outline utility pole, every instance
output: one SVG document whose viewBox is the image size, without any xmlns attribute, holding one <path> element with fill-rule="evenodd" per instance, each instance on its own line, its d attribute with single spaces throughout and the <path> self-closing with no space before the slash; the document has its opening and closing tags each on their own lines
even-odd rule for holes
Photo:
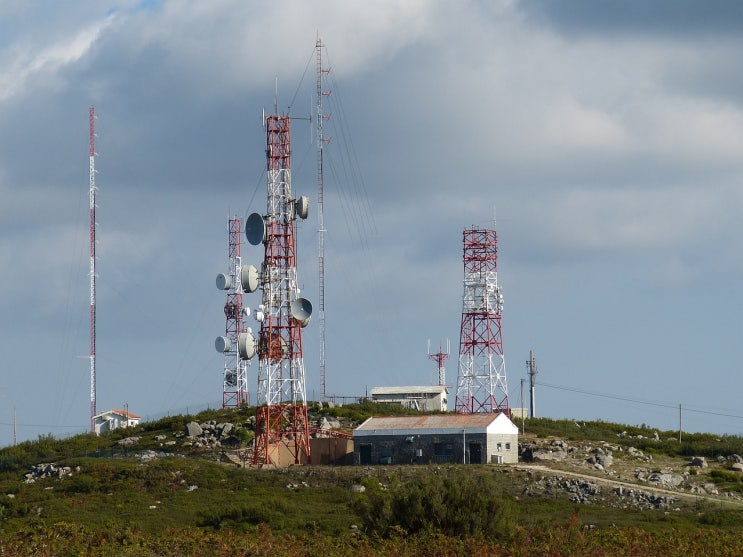
<svg viewBox="0 0 743 557">
<path fill-rule="evenodd" d="M 535 376 L 537 373 L 537 369 L 535 361 L 534 354 L 532 350 L 530 350 L 530 355 L 529 359 L 526 363 L 528 372 L 530 377 L 530 417 L 533 418 L 535 417 Z"/>
<path fill-rule="evenodd" d="M 521 385 L 521 402 L 520 406 L 521 406 L 522 428 L 522 435 L 524 435 L 524 429 L 525 415 L 523 402 L 524 396 L 523 397 L 524 380 L 522 377 L 520 381 Z"/>
</svg>

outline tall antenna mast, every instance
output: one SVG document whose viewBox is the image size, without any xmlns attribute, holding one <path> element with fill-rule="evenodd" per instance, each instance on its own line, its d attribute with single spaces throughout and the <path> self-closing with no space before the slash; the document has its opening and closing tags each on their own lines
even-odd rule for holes
<svg viewBox="0 0 743 557">
<path fill-rule="evenodd" d="M 95 432 L 94 418 L 96 414 L 96 258 L 95 254 L 96 234 L 96 228 L 95 211 L 96 207 L 95 196 L 96 189 L 95 182 L 95 147 L 94 143 L 95 135 L 95 107 L 90 105 L 89 112 L 89 199 L 90 227 L 90 260 L 89 264 L 90 294 L 90 408 L 90 431 Z"/>
<path fill-rule="evenodd" d="M 316 109 L 317 127 L 317 166 L 318 196 L 317 200 L 318 212 L 318 237 L 319 301 L 320 353 L 320 368 L 321 396 L 324 401 L 327 397 L 326 386 L 326 348 L 325 325 L 325 267 L 324 238 L 326 231 L 324 224 L 324 212 L 323 145 L 330 140 L 324 137 L 323 121 L 331 117 L 323 115 L 322 96 L 329 96 L 330 92 L 323 91 L 323 73 L 329 73 L 331 69 L 323 69 L 322 62 L 322 51 L 323 45 L 322 40 L 318 37 L 316 43 L 316 61 L 317 83 L 316 99 L 317 105 Z"/>
</svg>

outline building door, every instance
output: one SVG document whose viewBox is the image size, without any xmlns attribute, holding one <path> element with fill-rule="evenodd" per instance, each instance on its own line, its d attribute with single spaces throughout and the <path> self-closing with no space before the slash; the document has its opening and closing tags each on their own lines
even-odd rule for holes
<svg viewBox="0 0 743 557">
<path fill-rule="evenodd" d="M 364 444 L 359 446 L 360 460 L 360 465 L 370 465 L 372 462 L 372 444 Z"/>
<path fill-rule="evenodd" d="M 469 446 L 470 459 L 469 460 L 471 464 L 482 464 L 482 448 L 480 443 L 470 443 Z"/>
</svg>

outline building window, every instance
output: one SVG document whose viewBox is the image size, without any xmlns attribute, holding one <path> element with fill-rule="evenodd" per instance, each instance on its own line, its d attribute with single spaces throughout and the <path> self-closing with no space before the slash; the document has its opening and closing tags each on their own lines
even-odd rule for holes
<svg viewBox="0 0 743 557">
<path fill-rule="evenodd" d="M 502 443 L 497 443 L 497 451 L 501 452 L 502 450 Z"/>
<path fill-rule="evenodd" d="M 451 443 L 439 443 L 434 443 L 434 462 L 439 463 L 451 463 L 455 461 L 454 450 L 454 445 Z"/>
<path fill-rule="evenodd" d="M 506 443 L 505 446 L 506 450 L 509 451 L 511 450 L 510 443 Z"/>
</svg>

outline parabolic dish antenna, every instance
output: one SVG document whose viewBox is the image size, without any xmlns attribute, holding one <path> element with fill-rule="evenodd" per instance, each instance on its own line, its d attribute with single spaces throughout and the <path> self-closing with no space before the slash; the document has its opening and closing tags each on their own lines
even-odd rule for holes
<svg viewBox="0 0 743 557">
<path fill-rule="evenodd" d="M 216 276 L 216 285 L 219 290 L 229 290 L 232 286 L 231 276 L 227 275 L 221 273 Z"/>
<path fill-rule="evenodd" d="M 263 217 L 258 213 L 252 213 L 247 219 L 245 227 L 245 232 L 248 242 L 252 245 L 259 245 L 263 241 L 265 234 L 265 223 Z"/>
<path fill-rule="evenodd" d="M 298 298 L 290 303 L 290 311 L 291 317 L 298 321 L 302 327 L 306 327 L 310 320 L 312 309 L 311 303 L 307 300 L 303 298 Z"/>
<path fill-rule="evenodd" d="M 308 217 L 309 205 L 309 198 L 306 196 L 302 196 L 295 200 L 295 207 L 296 213 L 301 219 L 305 219 Z"/>
<path fill-rule="evenodd" d="M 249 360 L 255 355 L 256 349 L 256 343 L 254 338 L 251 333 L 240 333 L 238 336 L 238 351 L 241 359 Z"/>
<path fill-rule="evenodd" d="M 257 269 L 252 265 L 247 265 L 241 267 L 241 282 L 243 290 L 250 293 L 254 292 L 257 290 L 259 283 L 259 275 Z"/>
<path fill-rule="evenodd" d="M 231 343 L 230 339 L 222 336 L 218 336 L 215 341 L 215 348 L 217 352 L 224 353 L 231 351 Z"/>
</svg>

